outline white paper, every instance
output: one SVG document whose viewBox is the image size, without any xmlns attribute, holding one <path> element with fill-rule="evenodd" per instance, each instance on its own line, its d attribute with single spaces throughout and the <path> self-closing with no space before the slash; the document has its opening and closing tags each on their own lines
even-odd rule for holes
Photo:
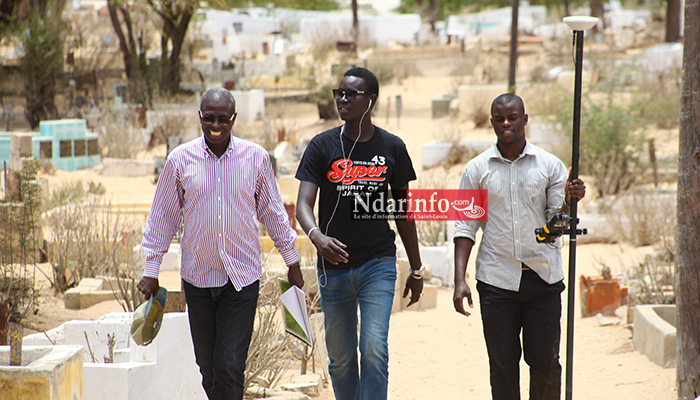
<svg viewBox="0 0 700 400">
<path fill-rule="evenodd" d="M 313 339 L 311 333 L 311 329 L 306 305 L 305 294 L 301 289 L 296 286 L 291 286 L 289 289 L 280 295 L 280 299 L 289 312 L 299 325 L 301 327 L 309 341 L 309 345 L 313 347 Z"/>
</svg>

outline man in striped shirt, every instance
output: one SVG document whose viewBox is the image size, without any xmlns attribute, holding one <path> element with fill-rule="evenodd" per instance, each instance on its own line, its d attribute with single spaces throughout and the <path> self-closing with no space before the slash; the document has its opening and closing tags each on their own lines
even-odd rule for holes
<svg viewBox="0 0 700 400">
<path fill-rule="evenodd" d="M 519 362 L 521 355 L 520 334 L 522 330 L 522 352 L 530 370 L 530 400 L 560 400 L 562 367 L 559 362 L 561 303 L 561 293 L 564 289 L 560 242 L 545 245 L 536 243 L 534 229 L 542 226 L 558 212 L 569 212 L 570 198 L 582 199 L 585 195 L 585 185 L 581 179 L 567 179 L 566 168 L 557 157 L 527 142 L 524 134 L 528 118 L 521 98 L 513 94 L 503 94 L 494 100 L 491 107 L 491 123 L 498 139 L 492 147 L 470 161 L 463 172 L 459 189 L 488 189 L 488 221 L 457 221 L 455 225 L 455 284 L 453 300 L 457 312 L 469 316 L 463 305 L 464 297 L 473 308 L 471 292 L 465 278 L 467 264 L 478 228 L 483 231 L 476 262 L 476 276 L 484 333 L 490 364 L 490 379 L 493 400 L 520 400 Z"/>
<path fill-rule="evenodd" d="M 180 146 L 169 155 L 158 182 L 154 200 L 143 237 L 142 247 L 146 258 L 146 267 L 137 288 L 148 298 L 157 291 L 159 267 L 180 224 L 182 214 L 185 221 L 181 242 L 182 254 L 181 275 L 187 303 L 190 327 L 196 358 L 202 377 L 202 384 L 209 400 L 242 399 L 245 363 L 254 323 L 261 272 L 261 251 L 258 235 L 258 221 L 263 223 L 288 267 L 288 282 L 301 288 L 304 283 L 299 266 L 299 257 L 295 251 L 296 233 L 291 227 L 277 188 L 269 155 L 262 147 L 235 137 L 230 133 L 236 117 L 234 97 L 227 89 L 215 88 L 207 91 L 202 97 L 199 114 L 203 136 Z"/>
</svg>

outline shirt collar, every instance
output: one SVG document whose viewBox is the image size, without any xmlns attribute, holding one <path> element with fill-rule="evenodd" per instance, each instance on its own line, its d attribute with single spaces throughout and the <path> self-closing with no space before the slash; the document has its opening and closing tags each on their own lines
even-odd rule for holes
<svg viewBox="0 0 700 400">
<path fill-rule="evenodd" d="M 200 145 L 204 152 L 209 156 L 217 160 L 217 157 L 211 150 L 208 146 L 205 139 L 203 135 L 199 138 L 200 142 Z M 229 156 L 233 149 L 233 144 L 236 137 L 231 133 L 229 144 L 227 149 L 221 157 L 222 159 Z"/>
<path fill-rule="evenodd" d="M 489 158 L 492 159 L 494 158 L 503 160 L 504 161 L 511 162 L 511 161 L 503 157 L 499 150 L 497 146 L 498 141 L 494 141 L 494 142 L 489 150 L 487 150 Z M 519 160 L 527 155 L 535 156 L 536 154 L 535 148 L 527 140 L 522 153 L 518 157 L 514 162 Z"/>
</svg>

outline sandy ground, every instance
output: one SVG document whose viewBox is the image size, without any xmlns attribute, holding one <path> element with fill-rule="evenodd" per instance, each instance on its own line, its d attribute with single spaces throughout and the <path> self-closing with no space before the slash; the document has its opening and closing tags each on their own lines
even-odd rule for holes
<svg viewBox="0 0 700 400">
<path fill-rule="evenodd" d="M 475 295 L 475 305 L 472 316 L 465 317 L 453 311 L 451 287 L 439 289 L 437 308 L 423 311 L 404 311 L 392 315 L 389 341 L 390 359 L 389 399 L 490 399 L 488 361 L 482 333 L 476 290 L 473 280 L 470 284 Z M 661 368 L 633 349 L 631 330 L 623 324 L 600 327 L 595 317 L 581 318 L 578 294 L 575 308 L 573 388 L 574 399 L 633 398 L 639 400 L 675 400 L 675 368 Z M 418 77 L 381 88 L 380 105 L 373 118 L 373 122 L 403 137 L 420 176 L 421 144 L 434 139 L 452 122 L 432 120 L 430 113 L 430 103 L 434 94 L 451 92 L 455 87 L 455 79 L 451 77 L 439 78 Z M 52 186 L 63 180 L 80 179 L 102 183 L 113 202 L 132 204 L 151 203 L 155 189 L 151 176 L 135 178 L 113 178 L 101 176 L 98 170 L 85 170 L 68 173 L 60 172 L 48 177 Z M 586 244 L 577 246 L 577 275 L 597 275 L 601 260 L 611 267 L 614 275 L 641 258 L 644 250 L 609 244 Z M 122 311 L 116 301 L 101 303 L 84 310 L 75 311 L 62 309 L 62 298 L 53 296 L 47 288 L 41 292 L 39 313 L 27 322 L 36 329 L 50 329 L 70 319 L 94 319 L 111 311 Z M 291 104 L 279 108 L 290 121 L 293 114 L 298 142 L 336 124 L 317 121 L 313 105 Z M 462 138 L 495 139 L 489 128 L 474 129 L 473 124 L 463 117 L 456 123 Z M 401 118 L 397 120 L 394 111 L 387 119 L 381 100 L 402 94 L 404 105 Z M 162 274 L 161 285 L 168 287 L 179 287 L 177 271 Z M 521 369 L 522 397 L 527 398 L 528 379 L 527 368 L 523 361 Z M 563 295 L 564 309 L 562 338 L 566 337 L 566 290 Z M 333 399 L 330 384 L 319 398 Z M 562 339 L 562 365 L 565 365 L 565 341 Z M 585 214 L 581 213 L 581 226 L 585 227 Z M 472 258 L 469 270 L 474 271 Z M 563 253 L 567 259 L 568 247 Z"/>
</svg>

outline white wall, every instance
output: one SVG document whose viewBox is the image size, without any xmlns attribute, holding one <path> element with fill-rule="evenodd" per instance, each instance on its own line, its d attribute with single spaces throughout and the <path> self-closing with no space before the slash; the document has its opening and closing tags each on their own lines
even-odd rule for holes
<svg viewBox="0 0 700 400">
<path fill-rule="evenodd" d="M 250 122 L 255 121 L 265 116 L 265 104 L 264 91 L 260 89 L 244 90 L 232 90 L 230 91 L 233 95 L 236 101 L 236 110 L 238 114 L 235 122 Z"/>
<path fill-rule="evenodd" d="M 155 340 L 149 346 L 138 346 L 130 337 L 132 313 L 110 313 L 95 321 L 70 321 L 46 333 L 55 344 L 77 344 L 84 347 L 85 399 L 114 400 L 155 399 L 184 400 L 207 399 L 201 384 L 201 376 L 195 361 L 188 320 L 186 313 L 165 313 L 161 330 Z M 116 363 L 105 364 L 103 356 L 107 354 L 107 334 L 116 334 Z M 44 333 L 25 336 L 23 343 L 28 346 L 49 345 L 49 341 Z M 86 332 L 90 343 L 90 348 L 97 362 L 93 364 L 85 337 Z"/>
<path fill-rule="evenodd" d="M 359 29 L 361 36 L 361 40 L 372 42 L 381 47 L 393 43 L 410 44 L 414 43 L 415 36 L 421 30 L 421 17 L 417 14 L 402 14 L 400 15 L 366 16 L 359 16 Z M 327 38 L 339 40 L 351 40 L 350 33 L 352 26 L 352 16 L 348 14 L 329 14 L 313 18 L 302 19 L 300 26 L 301 36 L 303 40 L 309 43 L 315 43 L 320 36 Z"/>
</svg>

